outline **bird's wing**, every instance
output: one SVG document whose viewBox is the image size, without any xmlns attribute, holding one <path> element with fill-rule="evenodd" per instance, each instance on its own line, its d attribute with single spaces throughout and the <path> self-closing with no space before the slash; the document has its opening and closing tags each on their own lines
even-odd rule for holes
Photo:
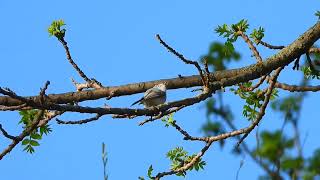
<svg viewBox="0 0 320 180">
<path fill-rule="evenodd" d="M 141 105 L 141 102 L 145 99 L 143 98 L 140 99 L 132 104 L 131 106 L 136 105 L 134 104 L 140 103 Z"/>
<path fill-rule="evenodd" d="M 144 100 L 147 100 L 161 97 L 165 96 L 165 92 L 160 90 L 161 89 L 155 88 L 150 88 L 152 89 L 148 89 L 145 93 L 144 96 Z"/>
</svg>

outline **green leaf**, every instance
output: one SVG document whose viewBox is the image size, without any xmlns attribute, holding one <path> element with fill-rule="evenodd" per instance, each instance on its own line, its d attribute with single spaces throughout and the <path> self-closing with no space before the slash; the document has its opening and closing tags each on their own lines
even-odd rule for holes
<svg viewBox="0 0 320 180">
<path fill-rule="evenodd" d="M 232 42 L 228 41 L 225 42 L 224 51 L 225 55 L 227 56 L 233 53 L 234 53 L 235 48 L 234 47 Z"/>
<path fill-rule="evenodd" d="M 262 39 L 264 36 L 264 28 L 260 27 L 258 28 L 260 29 L 254 29 L 252 33 L 250 34 L 250 38 L 252 38 L 256 44 L 260 44 L 259 43 Z"/>
<path fill-rule="evenodd" d="M 31 136 L 32 139 L 36 139 L 39 140 L 43 137 L 39 134 L 37 133 L 32 133 Z"/>
<path fill-rule="evenodd" d="M 29 141 L 30 145 L 35 146 L 39 146 L 40 145 L 37 141 L 33 140 L 30 140 L 30 143 Z"/>
<path fill-rule="evenodd" d="M 61 29 L 62 27 L 66 25 L 63 20 L 59 19 L 61 20 L 56 20 L 52 22 L 48 29 L 49 36 L 54 36 L 58 38 L 58 39 L 62 39 L 64 38 L 66 29 Z"/>
<path fill-rule="evenodd" d="M 25 139 L 22 141 L 22 145 L 26 145 L 29 144 L 30 140 L 29 139 Z"/>
<path fill-rule="evenodd" d="M 319 17 L 317 18 L 320 19 L 320 11 L 317 11 L 315 14 L 315 16 Z"/>
<path fill-rule="evenodd" d="M 166 116 L 161 119 L 164 123 L 165 121 L 165 127 L 173 126 L 171 125 L 175 122 L 174 121 L 173 117 L 174 113 L 172 113 Z"/>
<path fill-rule="evenodd" d="M 299 158 L 299 157 L 297 158 L 286 158 L 283 160 L 282 160 L 281 164 L 281 168 L 284 170 L 293 170 L 297 169 L 297 170 L 303 167 L 303 158 Z"/>
<path fill-rule="evenodd" d="M 150 179 L 152 179 L 152 176 L 153 168 L 151 164 L 148 169 L 148 173 L 147 174 Z"/>
<path fill-rule="evenodd" d="M 48 124 L 41 126 L 40 129 L 40 133 L 41 137 L 43 134 L 48 135 L 51 131 L 52 133 L 52 130 Z"/>
<path fill-rule="evenodd" d="M 31 145 L 28 145 L 22 150 L 26 151 L 31 154 L 34 153 L 35 150 L 34 149 Z"/>
</svg>

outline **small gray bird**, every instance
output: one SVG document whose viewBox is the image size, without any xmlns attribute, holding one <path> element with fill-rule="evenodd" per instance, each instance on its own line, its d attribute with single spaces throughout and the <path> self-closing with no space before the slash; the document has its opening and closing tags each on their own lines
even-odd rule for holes
<svg viewBox="0 0 320 180">
<path fill-rule="evenodd" d="M 166 99 L 166 85 L 162 83 L 156 85 L 152 88 L 148 89 L 144 94 L 144 97 L 135 102 L 130 106 L 132 106 L 138 103 L 141 104 L 143 104 L 146 108 L 159 105 L 165 103 Z"/>
</svg>

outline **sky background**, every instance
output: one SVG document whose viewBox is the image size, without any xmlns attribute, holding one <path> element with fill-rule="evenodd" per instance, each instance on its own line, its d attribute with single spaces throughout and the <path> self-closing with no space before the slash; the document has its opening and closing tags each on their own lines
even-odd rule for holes
<svg viewBox="0 0 320 180">
<path fill-rule="evenodd" d="M 242 19 L 248 19 L 251 29 L 261 26 L 265 28 L 265 41 L 278 45 L 288 45 L 317 21 L 314 13 L 319 9 L 320 1 L 285 0 L 281 1 L 270 0 L 218 1 L 165 0 L 159 1 L 123 1 L 93 0 L 89 1 L 59 0 L 52 1 L 36 0 L 21 1 L 13 0 L 0 0 L 1 35 L 0 52 L 1 65 L 0 76 L 0 86 L 10 88 L 20 95 L 36 95 L 47 79 L 51 82 L 47 93 L 62 93 L 76 90 L 70 80 L 71 76 L 80 82 L 82 81 L 66 59 L 64 49 L 56 39 L 48 35 L 47 29 L 53 20 L 63 19 L 67 25 L 66 39 L 68 43 L 74 60 L 89 77 L 94 77 L 106 86 L 177 77 L 177 75 L 192 75 L 198 73 L 194 67 L 184 64 L 163 48 L 155 38 L 157 32 L 167 42 L 188 58 L 197 60 L 208 51 L 209 44 L 214 41 L 225 41 L 213 32 L 218 25 L 235 23 Z M 107 168 L 110 180 L 136 179 L 140 176 L 146 176 L 148 167 L 152 164 L 155 172 L 166 171 L 169 167 L 169 162 L 165 156 L 166 152 L 175 147 L 182 146 L 191 153 L 197 153 L 204 144 L 183 141 L 181 134 L 172 128 L 165 128 L 162 122 L 154 122 L 139 128 L 138 123 L 144 118 L 128 119 L 113 119 L 109 116 L 105 116 L 99 121 L 83 125 L 57 125 L 54 121 L 50 122 L 53 132 L 40 141 L 41 146 L 36 148 L 36 152 L 31 155 L 22 151 L 23 147 L 19 145 L 0 162 L 1 179 L 16 180 L 20 179 L 37 180 L 75 179 L 82 180 L 103 178 L 103 172 L 101 156 L 101 143 L 105 142 L 109 157 Z M 236 142 L 231 139 L 223 150 L 215 143 L 203 158 L 207 163 L 204 171 L 188 173 L 186 179 L 235 179 L 236 173 L 242 158 L 230 154 L 231 149 Z M 306 156 L 311 155 L 314 149 L 320 145 L 317 139 L 320 135 L 318 130 L 320 125 L 315 112 L 319 101 L 317 92 L 309 95 L 304 103 L 301 122 L 301 133 L 303 137 L 308 136 L 304 149 Z M 175 118 L 183 128 L 195 136 L 201 136 L 200 128 L 206 120 L 204 102 L 195 106 L 186 108 L 176 114 Z M 18 134 L 23 129 L 17 124 L 21 117 L 16 113 L 0 112 L 0 123 L 12 134 Z M 264 172 L 248 157 L 244 157 L 244 164 L 239 175 L 239 179 L 255 179 Z M 232 109 L 235 113 L 235 121 L 239 128 L 249 124 L 241 115 L 243 101 L 227 92 L 225 103 L 233 103 Z M 93 105 L 100 106 L 106 103 L 114 107 L 127 107 L 143 94 L 114 98 L 107 102 L 101 100 Z M 281 126 L 281 115 L 272 113 L 269 108 L 261 125 L 261 129 L 275 129 Z M 241 41 L 234 46 L 242 55 L 242 62 L 229 66 L 234 68 L 255 63 L 247 46 Z M 168 100 L 171 101 L 194 95 L 190 89 L 168 91 Z M 283 74 L 279 79 L 293 84 L 299 82 L 299 72 L 292 72 L 288 66 L 289 71 Z M 74 113 L 68 113 L 60 118 L 64 120 L 76 120 L 84 117 Z M 276 52 L 260 48 L 263 59 Z M 0 135 L 0 148 L 4 149 L 10 142 Z M 254 143 L 254 135 L 250 135 L 247 141 Z M 175 175 L 163 179 L 181 179 Z"/>
</svg>

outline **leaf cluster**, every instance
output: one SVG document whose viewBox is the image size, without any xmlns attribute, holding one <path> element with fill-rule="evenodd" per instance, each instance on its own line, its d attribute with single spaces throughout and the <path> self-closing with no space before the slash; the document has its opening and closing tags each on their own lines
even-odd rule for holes
<svg viewBox="0 0 320 180">
<path fill-rule="evenodd" d="M 252 38 L 256 44 L 259 44 L 264 36 L 264 28 L 260 27 L 258 29 L 254 29 L 252 33 L 250 34 L 250 38 Z"/>
<path fill-rule="evenodd" d="M 251 121 L 255 119 L 256 119 L 257 115 L 258 115 L 258 111 L 257 109 L 261 107 L 263 102 L 265 98 L 265 91 L 258 89 L 254 91 L 247 91 L 248 88 L 252 87 L 252 82 L 248 82 L 240 84 L 240 87 L 236 89 L 233 88 L 229 89 L 241 98 L 244 99 L 246 103 L 243 108 L 243 114 L 247 119 Z M 273 89 L 270 99 L 272 100 L 275 99 L 278 95 L 278 91 L 277 89 Z"/>
<path fill-rule="evenodd" d="M 237 23 L 229 25 L 226 24 L 220 25 L 215 29 L 215 32 L 219 34 L 219 36 L 224 36 L 222 37 L 227 38 L 227 41 L 225 43 L 224 51 L 226 55 L 231 54 L 234 52 L 234 48 L 233 43 L 236 41 L 240 34 L 239 32 L 241 32 L 245 33 L 246 31 L 249 27 L 247 20 L 242 19 Z"/>
<path fill-rule="evenodd" d="M 34 147 L 40 145 L 38 141 L 41 140 L 44 134 L 46 135 L 50 133 L 52 130 L 49 126 L 49 125 L 45 124 L 47 125 L 43 125 L 32 131 L 28 137 L 27 135 L 23 141 L 22 142 L 23 147 L 24 145 L 24 149 L 23 150 L 31 154 L 35 152 Z M 19 113 L 21 117 L 21 119 L 19 122 L 19 124 L 24 124 L 23 128 L 25 129 L 27 128 L 31 125 L 35 118 L 38 113 L 38 110 L 32 109 L 34 110 L 21 110 Z"/>
<path fill-rule="evenodd" d="M 240 53 L 234 50 L 231 51 L 227 53 L 226 52 L 227 49 L 230 48 L 228 43 L 227 44 L 223 44 L 218 42 L 214 42 L 210 44 L 207 54 L 200 57 L 202 63 L 206 62 L 204 61 L 206 60 L 209 66 L 212 66 L 214 72 L 215 71 L 226 70 L 226 64 L 231 62 L 232 61 L 239 61 L 240 57 Z"/>
<path fill-rule="evenodd" d="M 320 79 L 320 71 L 313 69 L 309 66 L 305 66 L 301 68 L 302 71 L 304 75 L 307 79 Z"/>
<path fill-rule="evenodd" d="M 176 170 L 180 168 L 186 164 L 191 162 L 194 157 L 196 156 L 195 154 L 191 155 L 188 155 L 188 152 L 183 149 L 183 147 L 177 147 L 172 150 L 169 151 L 166 156 L 170 159 L 171 163 L 171 170 Z M 194 169 L 197 171 L 201 170 L 199 169 L 204 169 L 204 167 L 206 164 L 206 162 L 202 160 L 201 159 L 201 158 L 195 162 L 190 169 L 187 169 L 190 171 Z M 183 176 L 183 178 L 186 174 L 185 170 L 176 174 L 178 176 Z"/>
<path fill-rule="evenodd" d="M 66 25 L 63 20 L 59 19 L 61 20 L 56 20 L 52 22 L 48 29 L 48 32 L 50 36 L 54 36 L 58 38 L 59 40 L 63 39 L 65 35 L 66 29 L 62 28 L 62 27 Z"/>
<path fill-rule="evenodd" d="M 165 123 L 165 127 L 167 127 L 172 126 L 172 125 L 174 122 L 175 121 L 173 117 L 174 113 L 172 113 L 166 116 L 161 119 L 163 123 L 164 122 Z"/>
</svg>

